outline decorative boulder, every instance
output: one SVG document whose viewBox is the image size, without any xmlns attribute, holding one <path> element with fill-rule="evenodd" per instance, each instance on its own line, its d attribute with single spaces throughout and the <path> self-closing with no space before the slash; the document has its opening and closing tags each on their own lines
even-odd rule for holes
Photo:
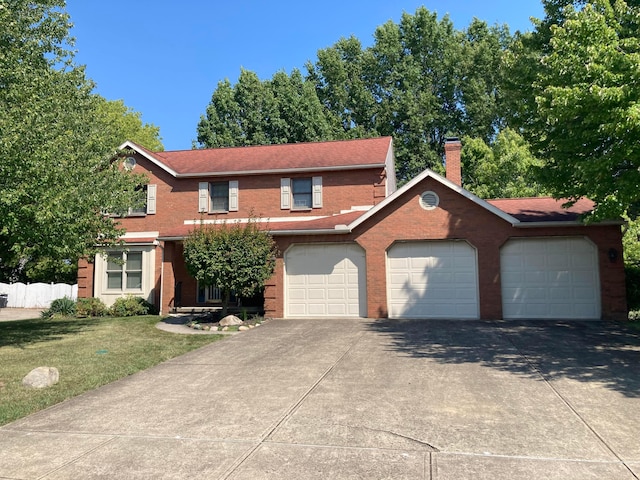
<svg viewBox="0 0 640 480">
<path fill-rule="evenodd" d="M 227 316 L 220 320 L 219 325 L 223 326 L 242 325 L 243 321 L 239 318 L 233 315 L 227 315 Z"/>
<path fill-rule="evenodd" d="M 59 372 L 57 368 L 53 367 L 37 367 L 30 372 L 23 378 L 22 383 L 24 386 L 32 388 L 47 388 L 59 382 Z"/>
</svg>

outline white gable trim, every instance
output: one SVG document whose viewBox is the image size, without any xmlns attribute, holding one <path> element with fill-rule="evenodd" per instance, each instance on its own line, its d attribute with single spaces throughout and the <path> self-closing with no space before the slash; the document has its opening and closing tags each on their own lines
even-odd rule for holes
<svg viewBox="0 0 640 480">
<path fill-rule="evenodd" d="M 133 142 L 128 140 L 121 144 L 118 148 L 118 150 L 122 150 L 126 148 L 129 148 L 133 150 L 174 177 L 178 176 L 177 172 L 166 166 L 165 164 L 146 152 Z"/>
<path fill-rule="evenodd" d="M 406 192 L 425 179 L 429 177 L 435 180 L 459 194 L 514 226 L 518 225 L 520 221 L 480 198 L 458 185 L 437 174 L 430 169 L 426 169 L 422 173 L 394 192 L 366 213 L 352 222 L 348 227 L 351 231 L 356 227 L 364 222 L 401 196 Z"/>
</svg>

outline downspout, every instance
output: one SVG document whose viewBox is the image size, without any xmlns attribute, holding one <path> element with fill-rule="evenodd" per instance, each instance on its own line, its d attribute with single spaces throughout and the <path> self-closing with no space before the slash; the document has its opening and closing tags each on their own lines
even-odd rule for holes
<svg viewBox="0 0 640 480">
<path fill-rule="evenodd" d="M 165 253 L 164 242 L 159 242 L 159 246 L 162 252 L 161 259 L 161 265 L 160 286 L 159 311 L 159 315 L 162 316 L 163 302 L 163 292 L 164 288 L 163 287 L 164 273 Z"/>
</svg>

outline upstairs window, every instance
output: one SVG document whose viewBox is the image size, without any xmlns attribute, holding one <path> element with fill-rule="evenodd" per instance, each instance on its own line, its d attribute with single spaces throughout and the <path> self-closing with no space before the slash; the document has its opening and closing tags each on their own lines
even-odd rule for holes
<svg viewBox="0 0 640 480">
<path fill-rule="evenodd" d="M 157 186 L 154 184 L 151 184 L 138 187 L 138 190 L 143 190 L 145 193 L 145 204 L 137 208 L 133 208 L 129 209 L 128 216 L 143 216 L 149 214 L 156 214 L 156 196 Z"/>
<path fill-rule="evenodd" d="M 213 182 L 209 184 L 210 203 L 209 206 L 209 211 L 215 212 L 218 211 L 229 211 L 229 182 Z"/>
<path fill-rule="evenodd" d="M 214 213 L 223 213 L 231 211 L 238 211 L 238 181 L 225 181 L 221 182 L 199 182 L 199 212 Z"/>
<path fill-rule="evenodd" d="M 294 210 L 305 210 L 322 207 L 322 177 L 301 177 L 297 178 L 281 178 L 281 209 Z"/>
<path fill-rule="evenodd" d="M 291 180 L 292 209 L 308 209 L 312 208 L 312 178 L 295 178 Z"/>
</svg>

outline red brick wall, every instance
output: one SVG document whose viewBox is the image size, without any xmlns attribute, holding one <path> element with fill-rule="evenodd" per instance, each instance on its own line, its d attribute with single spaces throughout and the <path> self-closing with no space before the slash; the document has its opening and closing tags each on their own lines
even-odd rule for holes
<svg viewBox="0 0 640 480">
<path fill-rule="evenodd" d="M 379 168 L 350 171 L 340 171 L 322 172 L 323 207 L 304 211 L 292 211 L 280 209 L 280 178 L 308 177 L 319 174 L 313 173 L 294 175 L 286 174 L 180 179 L 176 179 L 143 157 L 137 156 L 137 164 L 134 173 L 146 173 L 149 178 L 149 184 L 157 184 L 156 214 L 138 217 L 128 217 L 121 220 L 122 225 L 129 231 L 165 231 L 183 225 L 184 221 L 198 220 L 202 217 L 198 210 L 198 184 L 203 181 L 226 180 L 237 180 L 239 184 L 239 211 L 220 214 L 204 214 L 205 219 L 223 219 L 246 218 L 252 215 L 264 218 L 275 217 L 332 215 L 355 206 L 374 205 L 384 198 L 380 196 L 380 189 L 384 187 L 386 180 L 383 169 Z"/>
<path fill-rule="evenodd" d="M 93 284 L 94 274 L 94 263 L 89 261 L 85 258 L 81 258 L 78 263 L 78 272 L 77 276 L 78 286 L 78 298 L 89 298 L 94 296 Z"/>
<path fill-rule="evenodd" d="M 275 277 L 269 285 L 269 301 L 266 306 L 267 314 L 276 317 L 282 317 L 284 312 L 283 277 L 283 254 L 292 243 L 311 243 L 357 241 L 365 250 L 367 266 L 367 308 L 369 317 L 387 317 L 386 251 L 397 240 L 429 240 L 458 239 L 465 240 L 477 250 L 479 283 L 480 315 L 482 319 L 498 319 L 502 317 L 502 307 L 500 273 L 500 248 L 509 238 L 553 236 L 586 236 L 597 246 L 599 254 L 602 318 L 615 319 L 626 319 L 626 306 L 623 263 L 621 257 L 613 264 L 608 257 L 609 248 L 615 248 L 622 253 L 620 226 L 591 226 L 532 228 L 514 228 L 511 224 L 432 179 L 428 178 L 400 198 L 358 227 L 352 234 L 277 238 L 278 245 L 281 252 Z M 419 204 L 419 195 L 426 190 L 435 191 L 440 198 L 440 206 L 433 211 L 423 210 Z"/>
</svg>

